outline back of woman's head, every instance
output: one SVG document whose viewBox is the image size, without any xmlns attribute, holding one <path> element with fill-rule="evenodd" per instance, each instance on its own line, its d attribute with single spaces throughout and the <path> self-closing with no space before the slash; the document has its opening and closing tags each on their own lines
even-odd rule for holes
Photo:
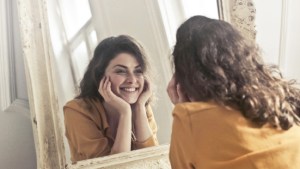
<svg viewBox="0 0 300 169">
<path fill-rule="evenodd" d="M 239 108 L 246 118 L 250 119 L 258 124 L 262 125 L 268 122 L 287 130 L 294 122 L 298 122 L 297 117 L 300 109 L 299 90 L 291 86 L 291 83 L 283 80 L 275 67 L 269 67 L 264 64 L 261 58 L 259 50 L 255 45 L 248 41 L 234 28 L 229 23 L 219 20 L 212 19 L 202 16 L 194 16 L 187 20 L 178 28 L 176 36 L 176 42 L 173 53 L 175 69 L 175 77 L 177 81 L 183 88 L 186 94 L 195 101 L 213 101 L 225 105 L 232 105 Z"/>
<path fill-rule="evenodd" d="M 99 94 L 98 89 L 100 81 L 103 77 L 105 73 L 105 71 L 111 60 L 115 58 L 118 54 L 123 53 L 127 53 L 132 55 L 137 61 L 141 67 L 145 77 L 148 75 L 149 64 L 147 60 L 145 52 L 142 46 L 133 38 L 127 35 L 121 35 L 116 37 L 109 37 L 101 41 L 95 49 L 94 54 L 80 83 L 80 94 L 75 98 L 83 98 L 100 99 L 100 101 L 103 101 L 103 97 Z"/>
<path fill-rule="evenodd" d="M 184 86 L 187 93 L 189 95 L 194 99 L 201 101 L 205 101 L 221 97 L 226 97 L 224 92 L 227 88 L 226 84 L 230 83 L 230 78 L 236 73 L 237 78 L 241 77 L 237 71 L 238 69 L 251 68 L 252 66 L 250 59 L 257 59 L 255 58 L 251 58 L 250 53 L 253 47 L 248 46 L 238 32 L 229 24 L 225 22 L 204 17 L 205 16 L 194 16 L 182 24 L 178 29 L 176 39 L 177 39 L 173 54 L 175 67 L 175 73 L 177 81 Z M 244 66 L 240 64 L 249 64 Z"/>
</svg>

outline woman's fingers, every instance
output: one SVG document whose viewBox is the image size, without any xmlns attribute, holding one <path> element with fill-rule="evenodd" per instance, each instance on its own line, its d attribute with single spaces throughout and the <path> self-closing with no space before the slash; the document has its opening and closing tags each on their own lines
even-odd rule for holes
<svg viewBox="0 0 300 169">
<path fill-rule="evenodd" d="M 176 85 L 176 90 L 178 97 L 179 102 L 180 101 L 180 99 L 181 101 L 184 96 L 184 94 L 181 89 L 181 85 L 179 84 Z"/>
<path fill-rule="evenodd" d="M 147 99 L 151 96 L 152 92 L 151 86 L 149 82 L 147 82 L 149 81 L 145 79 L 144 88 L 143 93 L 145 93 L 146 94 L 148 98 Z"/>
<path fill-rule="evenodd" d="M 99 89 L 98 87 L 98 91 L 103 97 L 104 92 L 103 94 L 103 87 L 105 79 L 105 77 L 104 77 L 100 80 Z"/>
<path fill-rule="evenodd" d="M 112 91 L 111 90 L 111 83 L 109 79 L 109 77 L 104 77 L 103 80 L 103 85 L 101 89 L 101 90 L 103 94 L 102 97 L 103 95 L 104 100 L 108 101 L 112 99 L 113 95 Z"/>
<path fill-rule="evenodd" d="M 111 83 L 109 80 L 106 85 L 106 88 L 105 88 L 108 96 L 111 98 L 115 97 L 115 94 L 112 92 L 111 87 Z"/>
<path fill-rule="evenodd" d="M 178 98 L 179 98 L 177 91 L 176 83 L 174 75 L 173 76 L 169 83 L 167 88 L 167 92 L 172 103 L 175 104 L 178 102 Z"/>
<path fill-rule="evenodd" d="M 105 90 L 107 90 L 107 87 L 109 82 L 109 78 L 107 77 L 105 77 L 103 88 Z"/>
<path fill-rule="evenodd" d="M 144 88 L 138 99 L 137 103 L 144 105 L 145 105 L 147 101 L 148 101 L 151 96 L 152 92 L 151 87 L 149 82 L 145 79 L 144 86 Z"/>
<path fill-rule="evenodd" d="M 167 90 L 169 96 L 173 104 L 175 104 L 185 102 L 189 102 L 190 100 L 187 96 L 185 92 L 184 91 L 184 90 L 180 84 L 177 84 L 175 79 L 174 74 L 173 76 L 169 83 Z"/>
<path fill-rule="evenodd" d="M 178 101 L 179 102 L 185 102 L 189 101 L 188 97 L 187 96 L 183 91 L 183 89 L 181 85 L 180 84 L 176 84 L 178 85 L 175 87 L 177 87 Z"/>
<path fill-rule="evenodd" d="M 111 82 L 110 82 L 108 77 L 103 77 L 100 82 L 98 92 L 99 90 L 99 92 L 104 99 L 105 100 L 110 100 L 112 96 L 111 86 Z"/>
</svg>

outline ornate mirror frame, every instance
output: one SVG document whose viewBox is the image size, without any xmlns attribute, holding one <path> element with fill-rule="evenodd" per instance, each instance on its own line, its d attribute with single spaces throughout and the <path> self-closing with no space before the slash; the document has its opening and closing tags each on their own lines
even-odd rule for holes
<svg viewBox="0 0 300 169">
<path fill-rule="evenodd" d="M 37 168 L 139 168 L 140 164 L 145 167 L 143 168 L 165 166 L 162 168 L 170 168 L 168 160 L 168 152 L 169 146 L 166 145 L 134 151 L 135 152 L 122 153 L 105 157 L 81 161 L 76 164 L 66 164 L 63 139 L 64 135 L 58 113 L 60 112 L 58 109 L 57 92 L 55 87 L 54 68 L 53 60 L 47 16 L 46 0 L 18 0 L 18 6 L 20 29 L 21 35 L 26 77 L 28 89 L 28 95 L 30 107 L 35 144 L 37 159 Z"/>
<path fill-rule="evenodd" d="M 55 86 L 53 58 L 53 52 L 52 54 L 47 15 L 46 0 L 18 0 L 18 5 L 19 19 L 25 68 L 28 90 L 28 95 L 32 117 L 32 124 L 33 128 L 37 159 L 37 168 L 91 168 L 170 168 L 168 159 L 169 145 L 164 145 L 135 151 L 126 153 L 122 153 L 105 157 L 81 161 L 74 164 L 66 164 L 63 139 L 64 135 L 58 113 L 59 111 L 57 92 Z M 221 19 L 228 20 L 230 5 L 234 0 L 229 0 L 227 5 L 220 0 L 218 0 L 220 15 Z"/>
</svg>

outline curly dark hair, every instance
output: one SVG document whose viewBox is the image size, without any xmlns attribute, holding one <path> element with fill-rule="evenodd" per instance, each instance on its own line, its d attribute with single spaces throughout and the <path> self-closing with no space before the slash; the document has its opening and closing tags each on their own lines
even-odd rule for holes
<svg viewBox="0 0 300 169">
<path fill-rule="evenodd" d="M 84 75 L 82 80 L 81 80 L 79 88 L 80 92 L 78 96 L 75 97 L 78 99 L 80 98 L 85 99 L 87 98 L 92 99 L 98 99 L 102 102 L 104 100 L 98 91 L 99 84 L 104 75 L 105 71 L 111 60 L 115 58 L 118 54 L 123 53 L 127 53 L 132 55 L 137 60 L 141 67 L 145 78 L 151 84 L 151 78 L 149 69 L 150 67 L 145 51 L 141 44 L 131 37 L 127 35 L 121 35 L 116 37 L 109 37 L 101 41 L 95 49 L 93 57 L 90 62 Z"/>
<path fill-rule="evenodd" d="M 230 105 L 238 108 L 246 118 L 261 126 L 269 122 L 276 127 L 287 130 L 294 124 L 300 125 L 299 114 L 300 116 L 300 90 L 294 87 L 296 80 L 287 81 L 283 79 L 280 72 L 276 66 L 269 66 L 263 63 L 260 50 L 257 45 L 244 38 L 239 32 L 228 23 L 224 21 L 212 19 L 202 16 L 193 16 L 182 24 L 177 31 L 176 38 L 176 42 L 173 53 L 173 57 L 175 69 L 175 79 L 182 87 L 187 95 L 197 101 L 213 101 L 222 105 Z"/>
</svg>

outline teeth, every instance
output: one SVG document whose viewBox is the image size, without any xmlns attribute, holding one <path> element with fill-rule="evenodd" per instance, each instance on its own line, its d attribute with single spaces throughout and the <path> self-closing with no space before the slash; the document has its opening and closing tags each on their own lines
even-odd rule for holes
<svg viewBox="0 0 300 169">
<path fill-rule="evenodd" d="M 136 91 L 136 88 L 124 88 L 124 90 L 128 92 L 132 92 Z"/>
</svg>

